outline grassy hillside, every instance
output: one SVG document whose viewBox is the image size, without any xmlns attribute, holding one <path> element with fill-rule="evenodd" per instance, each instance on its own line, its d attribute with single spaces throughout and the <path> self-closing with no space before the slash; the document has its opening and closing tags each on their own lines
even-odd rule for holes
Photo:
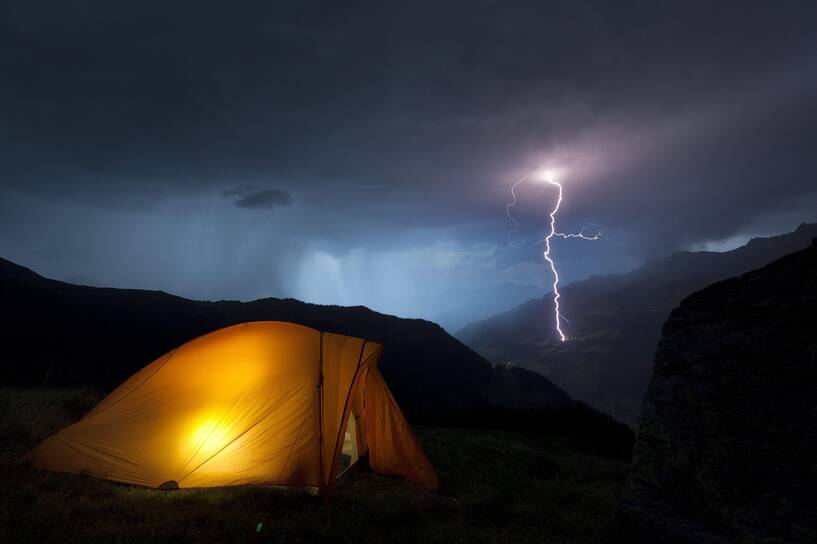
<svg viewBox="0 0 817 544">
<path fill-rule="evenodd" d="M 348 542 L 599 542 L 607 531 L 613 513 L 615 496 L 623 481 L 627 464 L 580 453 L 574 444 L 563 438 L 483 431 L 421 427 L 416 430 L 442 481 L 442 490 L 430 494 L 400 479 L 360 471 L 341 487 L 330 505 L 309 494 L 256 486 L 164 492 L 121 485 L 92 478 L 36 471 L 15 461 L 51 432 L 79 417 L 100 399 L 91 391 L 0 389 L 0 539 L 4 542 L 304 542 L 325 541 Z"/>
</svg>

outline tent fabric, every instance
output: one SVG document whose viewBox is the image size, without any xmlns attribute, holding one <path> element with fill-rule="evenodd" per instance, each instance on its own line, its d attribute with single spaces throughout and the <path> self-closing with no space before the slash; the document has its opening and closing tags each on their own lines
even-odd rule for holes
<svg viewBox="0 0 817 544">
<path fill-rule="evenodd" d="M 366 383 L 364 399 L 367 413 L 374 413 L 374 417 L 365 417 L 366 436 L 368 440 L 369 466 L 378 473 L 400 475 L 415 481 L 430 489 L 436 489 L 439 485 L 439 479 L 388 388 L 377 367 L 369 369 Z"/>
<path fill-rule="evenodd" d="M 335 472 L 343 445 L 348 418 L 355 417 L 358 453 L 369 452 L 371 468 L 378 472 L 401 475 L 434 490 L 440 482 L 376 367 L 383 348 L 379 343 L 282 322 L 253 322 L 228 327 L 198 338 L 158 358 L 122 384 L 80 420 L 45 440 L 28 457 L 36 467 L 62 472 L 80 473 L 147 487 L 159 487 L 172 481 L 181 488 L 257 484 L 311 487 L 330 494 L 335 486 Z"/>
</svg>

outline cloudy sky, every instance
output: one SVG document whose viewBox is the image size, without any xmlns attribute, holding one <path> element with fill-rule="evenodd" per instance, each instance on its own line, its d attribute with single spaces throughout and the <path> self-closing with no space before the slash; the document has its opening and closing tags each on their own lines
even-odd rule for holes
<svg viewBox="0 0 817 544">
<path fill-rule="evenodd" d="M 632 268 L 648 258 L 684 248 L 732 248 L 752 236 L 784 232 L 817 217 L 817 12 L 816 2 L 612 2 L 608 1 L 522 2 L 214 2 L 36 1 L 0 2 L 0 255 L 54 278 L 85 284 L 159 289 L 202 300 L 290 296 L 322 303 L 363 304 L 386 312 L 433 317 L 472 297 L 512 297 L 549 283 L 540 241 L 556 194 L 534 178 L 545 168 L 557 173 L 566 190 L 559 228 L 569 232 L 589 223 L 603 225 L 603 240 L 557 242 L 553 252 L 567 280 Z M 510 235 L 505 210 L 513 183 L 524 176 L 513 211 L 520 228 Z"/>
</svg>

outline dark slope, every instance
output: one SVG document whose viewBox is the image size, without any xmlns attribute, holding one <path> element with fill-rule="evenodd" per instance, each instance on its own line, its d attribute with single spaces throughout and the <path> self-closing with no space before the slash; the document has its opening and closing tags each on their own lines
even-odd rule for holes
<svg viewBox="0 0 817 544">
<path fill-rule="evenodd" d="M 13 351 L 3 358 L 3 380 L 8 383 L 91 383 L 105 387 L 115 384 L 160 355 L 201 334 L 236 323 L 260 320 L 290 321 L 327 331 L 358 336 L 383 342 L 387 347 L 382 357 L 381 368 L 396 392 L 407 404 L 453 406 L 478 402 L 480 390 L 493 381 L 493 369 L 485 360 L 431 322 L 380 314 L 363 307 L 320 306 L 291 299 L 264 299 L 246 303 L 234 301 L 207 302 L 193 301 L 161 292 L 78 286 L 47 279 L 8 261 L 0 260 L 0 281 L 2 285 L 2 344 Z"/>
<path fill-rule="evenodd" d="M 555 338 L 551 295 L 530 301 L 509 312 L 473 324 L 458 332 L 457 337 L 488 359 L 497 363 L 509 361 L 544 374 L 570 395 L 633 425 L 637 422 L 641 399 L 651 372 L 653 358 L 662 325 L 672 309 L 687 295 L 712 283 L 756 268 L 784 255 L 808 246 L 812 237 L 817 236 L 817 224 L 804 224 L 792 233 L 774 237 L 753 239 L 747 245 L 729 252 L 678 252 L 668 257 L 654 260 L 629 273 L 595 277 L 563 287 L 561 301 L 562 313 L 571 320 L 567 328 L 570 341 L 563 344 Z"/>
<path fill-rule="evenodd" d="M 260 320 L 290 321 L 323 330 L 380 341 L 386 346 L 380 365 L 392 391 L 408 416 L 415 421 L 500 428 L 527 426 L 531 430 L 552 431 L 543 427 L 551 420 L 533 414 L 558 411 L 574 428 L 566 434 L 585 435 L 596 426 L 612 434 L 610 451 L 622 456 L 630 447 L 633 435 L 614 422 L 576 402 L 548 380 L 533 373 L 516 373 L 516 386 L 508 387 L 506 372 L 494 369 L 487 361 L 432 322 L 380 314 L 364 307 L 321 306 L 290 299 L 264 299 L 246 303 L 235 301 L 206 302 L 189 300 L 161 292 L 78 286 L 44 278 L 30 270 L 0 258 L 0 341 L 4 347 L 0 366 L 0 383 L 31 386 L 93 385 L 102 389 L 111 388 L 157 357 L 195 337 L 232 324 Z"/>
<path fill-rule="evenodd" d="M 640 534 L 638 542 L 817 542 L 817 401 L 813 388 L 817 382 L 815 315 L 817 308 L 817 239 L 811 247 L 782 258 L 758 270 L 710 286 L 685 299 L 664 326 L 644 404 L 632 472 L 623 501 L 623 512 Z"/>
</svg>

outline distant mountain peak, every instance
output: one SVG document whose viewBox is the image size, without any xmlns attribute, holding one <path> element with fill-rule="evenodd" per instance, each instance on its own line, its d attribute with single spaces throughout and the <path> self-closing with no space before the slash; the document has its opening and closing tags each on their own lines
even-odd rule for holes
<svg viewBox="0 0 817 544">
<path fill-rule="evenodd" d="M 543 373 L 571 395 L 632 424 L 637 421 L 641 398 L 651 372 L 653 356 L 664 320 L 685 296 L 712 283 L 756 269 L 785 255 L 808 247 L 817 236 L 817 224 L 805 223 L 792 232 L 776 236 L 754 239 L 745 245 L 726 252 L 677 252 L 665 257 L 651 260 L 633 271 L 617 275 L 597 276 L 569 284 L 562 288 L 561 311 L 570 321 L 567 329 L 569 342 L 558 342 L 553 330 L 551 296 L 533 299 L 507 312 L 470 324 L 455 335 L 493 363 L 510 362 Z"/>
</svg>

